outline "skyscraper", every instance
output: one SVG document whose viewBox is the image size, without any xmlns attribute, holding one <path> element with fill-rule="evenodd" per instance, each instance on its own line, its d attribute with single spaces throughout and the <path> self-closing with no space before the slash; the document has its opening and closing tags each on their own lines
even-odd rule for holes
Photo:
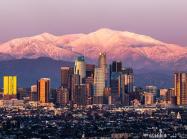
<svg viewBox="0 0 187 139">
<path fill-rule="evenodd" d="M 122 104 L 127 105 L 129 104 L 129 94 L 133 92 L 133 87 L 134 79 L 133 70 L 131 69 L 124 69 L 119 77 L 120 95 Z"/>
<path fill-rule="evenodd" d="M 104 89 L 105 87 L 105 74 L 103 69 L 101 68 L 95 68 L 94 79 L 94 103 L 97 104 L 103 104 Z"/>
<path fill-rule="evenodd" d="M 68 88 L 64 88 L 62 87 L 58 89 L 57 90 L 57 102 L 55 103 L 62 105 L 67 105 L 69 102 L 69 93 L 67 89 Z"/>
<path fill-rule="evenodd" d="M 38 99 L 37 89 L 37 85 L 32 85 L 31 88 L 30 100 L 33 101 L 37 101 Z"/>
<path fill-rule="evenodd" d="M 133 70 L 129 68 L 127 69 L 125 69 L 123 70 L 121 76 L 120 74 L 120 79 L 122 84 L 121 85 L 122 89 L 124 89 L 125 93 L 132 93 L 133 92 L 134 78 Z"/>
<path fill-rule="evenodd" d="M 94 73 L 95 65 L 91 64 L 86 64 L 86 77 L 93 77 L 94 75 Z"/>
<path fill-rule="evenodd" d="M 80 105 L 86 105 L 87 103 L 87 89 L 85 84 L 81 84 L 79 85 L 75 85 L 75 93 L 76 91 L 75 100 L 75 104 Z"/>
<path fill-rule="evenodd" d="M 77 58 L 75 62 L 74 73 L 75 74 L 79 74 L 80 76 L 80 83 L 82 83 L 82 81 L 86 76 L 86 65 L 85 61 L 84 56 L 81 56 Z"/>
<path fill-rule="evenodd" d="M 105 80 L 105 86 L 109 86 L 110 84 L 109 78 L 109 74 L 107 66 L 107 60 L 106 53 L 100 53 L 99 55 L 98 64 L 98 68 L 101 68 L 104 72 L 105 78 L 104 76 Z"/>
<path fill-rule="evenodd" d="M 7 99 L 16 98 L 17 92 L 17 77 L 15 76 L 4 76 L 4 99 Z"/>
<path fill-rule="evenodd" d="M 75 103 L 75 99 L 76 95 L 77 91 L 76 93 L 75 87 L 76 85 L 80 85 L 80 75 L 78 74 L 73 74 L 71 77 L 71 83 L 70 96 L 72 102 Z"/>
<path fill-rule="evenodd" d="M 38 98 L 39 102 L 44 103 L 48 103 L 49 99 L 50 87 L 50 79 L 48 78 L 42 78 L 38 81 L 37 86 L 38 94 Z"/>
<path fill-rule="evenodd" d="M 113 61 L 112 64 L 112 72 L 121 72 L 122 68 L 122 62 L 120 61 Z"/>
<path fill-rule="evenodd" d="M 187 105 L 187 73 L 185 72 L 176 72 L 178 73 L 174 73 L 174 83 L 175 87 L 174 91 L 175 89 L 175 94 L 177 98 L 177 105 Z"/>
<path fill-rule="evenodd" d="M 92 103 L 93 105 L 93 101 L 94 89 L 94 77 L 87 77 L 85 81 L 86 86 L 87 90 L 87 104 L 91 105 Z"/>
<path fill-rule="evenodd" d="M 98 67 L 100 68 L 104 68 L 102 69 L 106 70 L 107 66 L 106 53 L 100 53 L 99 56 L 98 63 Z"/>
<path fill-rule="evenodd" d="M 119 80 L 121 73 L 117 72 L 113 72 L 111 73 L 110 82 L 111 92 L 112 100 L 112 104 L 117 104 L 121 103 L 120 98 L 120 80 Z"/>
<path fill-rule="evenodd" d="M 64 88 L 69 88 L 70 76 L 71 75 L 73 74 L 73 69 L 70 67 L 61 67 L 61 86 Z"/>
</svg>

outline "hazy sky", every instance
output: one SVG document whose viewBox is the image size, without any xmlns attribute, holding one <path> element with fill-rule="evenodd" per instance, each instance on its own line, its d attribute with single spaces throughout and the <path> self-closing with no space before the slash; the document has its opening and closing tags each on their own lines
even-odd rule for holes
<svg viewBox="0 0 187 139">
<path fill-rule="evenodd" d="M 112 29 L 123 30 L 149 35 L 156 38 L 166 42 L 182 44 L 187 46 L 187 0 L 0 0 L 0 42 L 3 42 L 13 38 L 25 36 L 29 36 L 40 33 L 47 32 L 59 35 L 70 33 L 79 33 L 83 32 L 87 33 L 103 27 Z"/>
</svg>

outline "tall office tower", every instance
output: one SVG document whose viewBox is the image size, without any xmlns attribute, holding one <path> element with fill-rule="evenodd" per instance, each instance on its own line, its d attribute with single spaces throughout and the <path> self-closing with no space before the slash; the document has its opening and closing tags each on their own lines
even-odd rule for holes
<svg viewBox="0 0 187 139">
<path fill-rule="evenodd" d="M 121 103 L 120 96 L 120 84 L 119 80 L 121 73 L 119 72 L 112 72 L 111 75 L 110 79 L 111 77 L 110 85 L 111 89 L 112 103 L 113 104 L 120 104 Z"/>
<path fill-rule="evenodd" d="M 107 66 L 107 62 L 106 53 L 100 53 L 99 55 L 98 64 L 98 68 L 100 68 L 104 70 L 105 80 L 105 85 L 108 86 L 110 85 L 109 78 L 109 74 Z"/>
<path fill-rule="evenodd" d="M 15 76 L 4 76 L 4 99 L 9 99 L 16 98 L 17 92 L 17 77 Z"/>
<path fill-rule="evenodd" d="M 105 87 L 105 73 L 103 69 L 101 68 L 95 68 L 94 77 L 94 104 L 103 104 L 104 89 Z"/>
<path fill-rule="evenodd" d="M 62 88 L 57 89 L 57 102 L 56 103 L 60 105 L 67 105 L 69 102 L 69 93 L 67 88 L 66 88 L 60 87 Z"/>
<path fill-rule="evenodd" d="M 98 67 L 101 68 L 102 68 L 106 70 L 107 66 L 107 64 L 106 53 L 101 53 L 99 54 Z"/>
<path fill-rule="evenodd" d="M 80 83 L 82 83 L 82 81 L 86 76 L 86 65 L 85 61 L 84 56 L 81 56 L 77 58 L 75 62 L 74 73 L 75 74 L 79 74 L 80 76 Z"/>
<path fill-rule="evenodd" d="M 145 98 L 145 105 L 150 105 L 154 104 L 154 93 L 145 92 L 144 94 Z"/>
<path fill-rule="evenodd" d="M 85 83 L 87 88 L 87 104 L 89 105 L 93 104 L 94 89 L 94 77 L 88 77 L 85 79 Z"/>
<path fill-rule="evenodd" d="M 37 85 L 33 85 L 31 86 L 30 99 L 32 101 L 37 101 L 38 99 L 37 89 Z"/>
<path fill-rule="evenodd" d="M 177 98 L 177 105 L 187 105 L 187 73 L 183 72 L 176 72 L 178 73 L 174 73 L 174 80 L 175 90 L 175 94 Z"/>
<path fill-rule="evenodd" d="M 131 69 L 125 69 L 124 71 L 123 69 L 121 76 L 120 74 L 120 79 L 122 84 L 121 85 L 122 89 L 124 89 L 125 93 L 132 93 L 133 92 L 134 78 L 133 70 Z"/>
<path fill-rule="evenodd" d="M 72 103 L 75 103 L 76 92 L 75 87 L 76 85 L 80 85 L 80 75 L 78 74 L 75 74 L 71 75 L 71 83 L 70 96 Z"/>
<path fill-rule="evenodd" d="M 75 99 L 75 104 L 79 105 L 80 106 L 81 105 L 82 106 L 87 104 L 87 92 L 86 85 L 85 84 L 81 84 L 79 85 L 75 85 L 75 92 L 76 90 Z"/>
<path fill-rule="evenodd" d="M 93 64 L 86 64 L 86 77 L 94 77 L 94 73 L 95 65 Z"/>
<path fill-rule="evenodd" d="M 64 88 L 69 88 L 70 78 L 70 77 L 73 73 L 73 69 L 70 67 L 61 67 L 61 86 Z"/>
<path fill-rule="evenodd" d="M 113 61 L 112 64 L 112 68 L 111 66 L 112 70 L 111 68 L 112 72 L 121 72 L 122 70 L 122 62 L 120 61 Z"/>
<path fill-rule="evenodd" d="M 93 85 L 88 83 L 84 84 L 86 85 L 86 104 L 88 105 L 92 105 L 93 103 Z"/>
<path fill-rule="evenodd" d="M 48 103 L 49 101 L 50 86 L 50 79 L 48 78 L 40 78 L 42 79 L 38 80 L 37 86 L 38 98 L 39 102 L 42 103 Z"/>
<path fill-rule="evenodd" d="M 132 69 L 127 69 L 123 70 L 121 75 L 119 77 L 119 84 L 120 88 L 119 86 L 120 91 L 121 103 L 124 105 L 129 105 L 129 100 L 130 102 L 129 97 L 130 93 L 134 92 L 133 91 L 134 78 L 133 71 Z"/>
</svg>

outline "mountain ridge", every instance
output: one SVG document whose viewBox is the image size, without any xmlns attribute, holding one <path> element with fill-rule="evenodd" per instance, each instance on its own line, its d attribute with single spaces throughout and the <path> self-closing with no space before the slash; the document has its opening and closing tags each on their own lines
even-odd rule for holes
<svg viewBox="0 0 187 139">
<path fill-rule="evenodd" d="M 56 60 L 74 61 L 78 55 L 85 55 L 89 63 L 90 62 L 97 63 L 98 55 L 99 52 L 107 52 L 108 61 L 110 62 L 114 60 L 121 60 L 125 65 L 130 66 L 136 69 L 141 69 L 145 68 L 152 69 L 156 68 L 161 69 L 169 69 L 171 68 L 176 69 L 180 66 L 179 70 L 183 70 L 187 69 L 187 66 L 184 64 L 187 59 L 187 47 L 180 46 L 175 44 L 168 44 L 153 38 L 149 36 L 143 35 L 138 34 L 126 31 L 119 31 L 106 28 L 103 28 L 87 34 L 69 34 L 60 36 L 56 36 L 52 34 L 44 32 L 44 33 L 30 37 L 25 37 L 21 38 L 13 39 L 0 45 L 0 60 L 19 59 L 25 58 L 34 59 L 41 57 L 49 57 Z"/>
</svg>

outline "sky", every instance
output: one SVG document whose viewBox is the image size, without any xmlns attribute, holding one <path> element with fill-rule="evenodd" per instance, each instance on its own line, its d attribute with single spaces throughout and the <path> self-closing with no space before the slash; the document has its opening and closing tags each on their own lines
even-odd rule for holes
<svg viewBox="0 0 187 139">
<path fill-rule="evenodd" d="M 74 33 L 88 33 L 96 30 L 102 28 L 109 28 L 117 30 L 134 32 L 141 34 L 148 35 L 165 42 L 179 44 L 187 47 L 187 0 L 0 0 L 0 43 L 7 41 L 11 39 L 20 37 L 36 35 L 45 32 L 51 33 L 57 35 L 69 34 Z"/>
</svg>

